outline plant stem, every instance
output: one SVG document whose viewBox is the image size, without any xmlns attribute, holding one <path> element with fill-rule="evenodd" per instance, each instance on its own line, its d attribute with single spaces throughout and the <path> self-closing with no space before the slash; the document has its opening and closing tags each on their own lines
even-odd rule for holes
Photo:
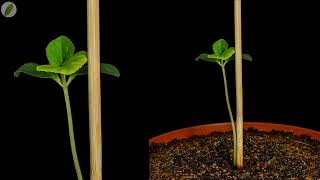
<svg viewBox="0 0 320 180">
<path fill-rule="evenodd" d="M 234 120 L 233 115 L 230 104 L 228 92 L 228 88 L 226 74 L 225 70 L 225 66 L 223 63 L 221 66 L 222 68 L 224 84 L 225 93 L 226 101 L 230 118 L 232 127 L 233 137 L 233 147 L 234 151 L 233 160 L 234 165 L 236 165 L 237 157 L 237 136 L 236 131 L 235 124 Z"/>
<path fill-rule="evenodd" d="M 64 75 L 61 76 L 63 87 L 63 89 L 65 101 L 67 113 L 68 121 L 69 134 L 71 147 L 72 155 L 75 168 L 78 180 L 83 180 L 83 179 L 79 163 L 77 154 L 75 140 L 73 126 L 72 115 L 70 101 L 69 97 L 68 88 L 66 81 L 66 76 Z"/>
<path fill-rule="evenodd" d="M 71 75 L 70 75 L 66 84 L 68 87 L 69 85 L 72 81 L 77 75 L 73 75 L 75 74 Z"/>
</svg>

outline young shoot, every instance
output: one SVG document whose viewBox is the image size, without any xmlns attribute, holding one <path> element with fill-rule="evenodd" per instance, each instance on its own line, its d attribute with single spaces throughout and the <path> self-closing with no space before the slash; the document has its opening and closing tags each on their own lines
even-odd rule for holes
<svg viewBox="0 0 320 180">
<path fill-rule="evenodd" d="M 234 60 L 235 48 L 233 47 L 228 47 L 228 43 L 223 39 L 219 39 L 212 45 L 213 53 L 214 54 L 203 53 L 199 55 L 196 59 L 198 62 L 198 60 L 202 60 L 211 62 L 219 64 L 222 70 L 223 78 L 224 82 L 224 86 L 226 102 L 232 127 L 233 139 L 233 147 L 234 151 L 233 158 L 233 164 L 236 165 L 237 157 L 237 134 L 236 127 L 232 111 L 230 104 L 228 92 L 228 88 L 226 75 L 225 66 L 230 60 Z M 243 54 L 242 57 L 245 60 L 252 61 L 252 57 L 248 54 Z"/>
<path fill-rule="evenodd" d="M 87 60 L 87 53 L 84 51 L 80 51 L 74 54 L 75 48 L 73 43 L 68 37 L 64 36 L 59 36 L 59 37 L 50 42 L 46 48 L 46 54 L 49 64 L 41 65 L 36 64 L 38 63 L 27 63 L 23 65 L 17 70 L 14 72 L 14 76 L 18 78 L 21 73 L 40 78 L 46 78 L 54 80 L 63 90 L 66 107 L 68 123 L 70 143 L 73 160 L 78 180 L 83 180 L 83 179 L 78 159 L 74 135 L 72 116 L 68 88 L 70 84 L 76 77 L 80 75 L 84 75 L 88 73 Z M 120 73 L 116 67 L 110 64 L 102 63 L 100 65 L 100 72 L 106 74 L 118 77 L 120 76 Z"/>
</svg>

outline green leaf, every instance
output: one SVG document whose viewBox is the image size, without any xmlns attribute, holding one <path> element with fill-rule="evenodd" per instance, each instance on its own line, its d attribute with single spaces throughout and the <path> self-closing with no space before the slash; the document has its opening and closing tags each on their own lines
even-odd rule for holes
<svg viewBox="0 0 320 180">
<path fill-rule="evenodd" d="M 48 45 L 46 49 L 46 55 L 48 59 L 50 65 L 56 66 L 60 66 L 63 62 L 67 60 L 73 56 L 75 48 L 73 43 L 72 42 L 68 37 L 64 36 L 59 36 L 59 37 L 51 41 Z"/>
<path fill-rule="evenodd" d="M 223 39 L 219 39 L 219 40 L 215 42 L 212 46 L 214 53 L 215 54 L 219 56 L 228 49 L 228 43 Z"/>
<path fill-rule="evenodd" d="M 79 52 L 65 61 L 62 65 L 63 66 L 57 66 L 49 64 L 47 65 L 41 65 L 37 67 L 37 71 L 42 71 L 47 72 L 58 73 L 66 75 L 70 75 L 73 74 L 79 70 L 83 65 L 87 63 L 87 57 L 85 52 L 81 51 Z"/>
<path fill-rule="evenodd" d="M 86 64 L 88 60 L 87 57 L 87 53 L 84 51 L 80 51 L 70 58 L 63 63 L 62 67 L 63 67 L 70 70 L 68 72 L 66 75 L 69 75 L 74 73 L 79 70 L 82 66 Z"/>
<path fill-rule="evenodd" d="M 248 54 L 242 54 L 242 58 L 245 60 L 252 61 L 252 57 Z"/>
<path fill-rule="evenodd" d="M 230 47 L 230 48 L 223 52 L 221 56 L 221 60 L 227 60 L 228 59 L 234 55 L 235 51 L 234 47 Z"/>
<path fill-rule="evenodd" d="M 100 66 L 100 73 L 102 73 L 112 75 L 118 77 L 120 76 L 120 73 L 118 69 L 114 66 L 110 64 L 105 63 L 101 63 Z M 86 65 L 84 66 L 75 73 L 77 75 L 84 75 L 88 74 L 88 66 Z"/>
<path fill-rule="evenodd" d="M 217 59 L 209 56 L 212 56 L 206 53 L 203 53 L 199 55 L 196 59 L 196 61 L 201 60 L 212 62 L 216 62 L 219 60 Z"/>
<path fill-rule="evenodd" d="M 36 67 L 39 65 L 35 63 L 27 63 L 23 65 L 18 69 L 14 72 L 14 76 L 17 77 L 21 76 L 20 75 L 20 73 L 24 73 L 28 75 L 40 78 L 51 78 L 51 75 L 48 73 L 44 72 L 40 72 L 36 70 Z"/>
<path fill-rule="evenodd" d="M 100 66 L 100 72 L 106 74 L 112 75 L 118 77 L 120 76 L 120 73 L 118 69 L 114 66 L 110 64 L 105 63 L 101 63 Z"/>
<path fill-rule="evenodd" d="M 13 9 L 14 6 L 11 2 L 7 7 L 4 14 L 5 16 L 9 16 L 11 13 Z"/>
</svg>

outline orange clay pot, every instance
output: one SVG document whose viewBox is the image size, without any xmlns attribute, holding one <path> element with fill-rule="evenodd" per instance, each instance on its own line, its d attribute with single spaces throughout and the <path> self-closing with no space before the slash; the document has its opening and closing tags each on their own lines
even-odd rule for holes
<svg viewBox="0 0 320 180">
<path fill-rule="evenodd" d="M 180 129 L 176 130 L 157 136 L 153 138 L 149 139 L 149 144 L 154 143 L 166 143 L 174 139 L 182 139 L 190 137 L 196 135 L 206 135 L 214 131 L 221 132 L 227 132 L 232 130 L 231 125 L 230 123 L 219 123 L 215 124 L 212 124 L 196 126 Z M 308 135 L 319 141 L 320 141 L 320 132 L 313 130 L 294 126 L 288 125 L 270 123 L 252 122 L 244 122 L 244 129 L 251 128 L 249 127 L 255 128 L 260 131 L 269 131 L 276 130 L 280 131 L 293 132 L 293 134 L 298 135 Z"/>
</svg>

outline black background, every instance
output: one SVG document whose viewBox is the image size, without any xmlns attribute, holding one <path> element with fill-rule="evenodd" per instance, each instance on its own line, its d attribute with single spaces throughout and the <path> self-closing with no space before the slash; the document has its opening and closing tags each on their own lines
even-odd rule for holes
<svg viewBox="0 0 320 180">
<path fill-rule="evenodd" d="M 210 52 L 212 43 L 221 38 L 225 39 L 234 47 L 233 14 L 233 0 L 215 1 L 126 1 L 104 0 L 100 3 L 101 19 L 101 61 L 116 65 L 121 70 L 121 78 L 115 78 L 108 76 L 102 76 L 103 161 L 104 179 L 121 179 L 126 176 L 136 179 L 148 178 L 148 139 L 152 137 L 171 130 L 196 125 L 229 121 L 224 96 L 222 77 L 219 65 L 203 62 L 197 62 L 193 59 L 202 52 Z M 17 14 L 12 18 L 1 17 L 1 100 L 1 136 L 5 168 L 1 176 L 10 175 L 14 180 L 21 176 L 33 179 L 76 179 L 70 149 L 65 108 L 62 91 L 54 81 L 29 77 L 13 78 L 13 72 L 24 63 L 31 62 L 46 64 L 45 47 L 53 39 L 63 34 L 69 37 L 74 42 L 77 51 L 86 49 L 86 1 L 69 0 L 41 1 L 30 0 L 28 1 L 14 1 L 18 8 Z M 245 121 L 259 121 L 289 124 L 320 130 L 319 109 L 318 67 L 319 55 L 316 2 L 284 2 L 280 5 L 278 0 L 261 1 L 243 0 L 243 52 L 251 53 L 254 62 L 243 62 L 244 100 L 244 113 Z M 85 180 L 89 178 L 89 152 L 87 98 L 87 78 L 83 76 L 74 80 L 70 87 L 76 142 L 81 166 Z M 234 106 L 234 62 L 227 64 L 227 72 L 232 103 Z"/>
</svg>

